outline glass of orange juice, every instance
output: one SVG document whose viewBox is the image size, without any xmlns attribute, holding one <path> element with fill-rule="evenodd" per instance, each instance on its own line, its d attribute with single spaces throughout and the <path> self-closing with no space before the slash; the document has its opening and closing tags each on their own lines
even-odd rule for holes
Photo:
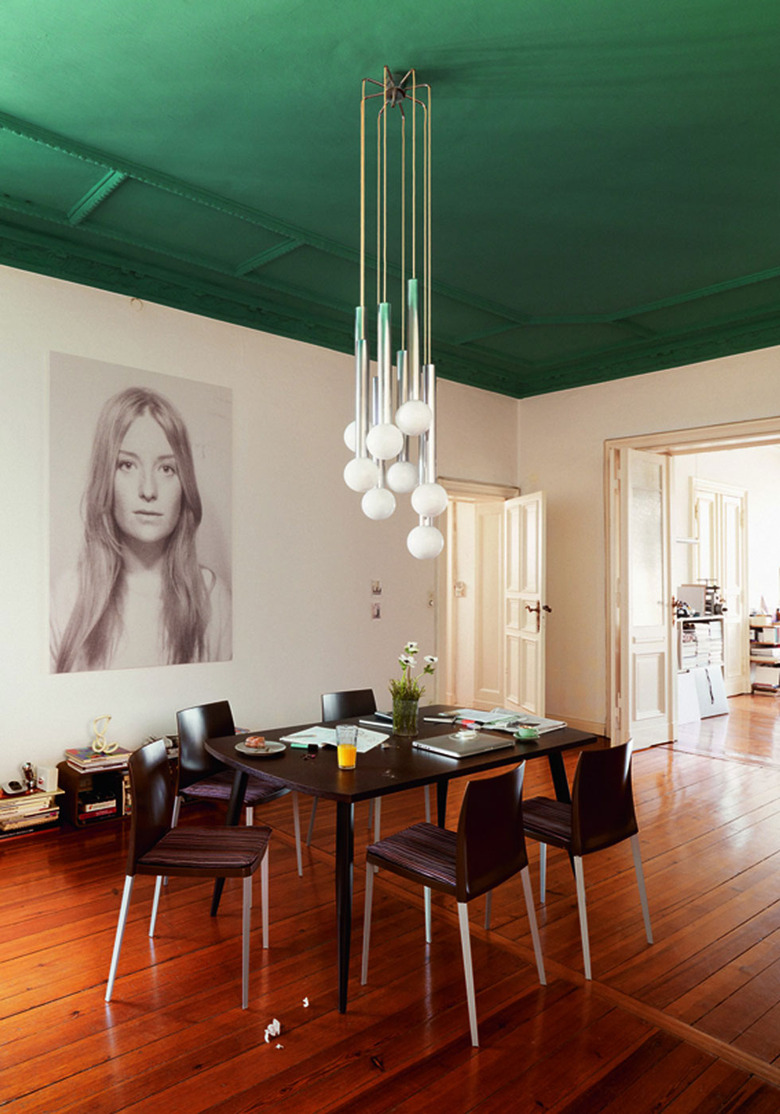
<svg viewBox="0 0 780 1114">
<path fill-rule="evenodd" d="M 357 726 L 350 724 L 341 724 L 336 726 L 337 752 L 337 758 L 339 769 L 354 769 L 356 765 L 357 741 Z"/>
</svg>

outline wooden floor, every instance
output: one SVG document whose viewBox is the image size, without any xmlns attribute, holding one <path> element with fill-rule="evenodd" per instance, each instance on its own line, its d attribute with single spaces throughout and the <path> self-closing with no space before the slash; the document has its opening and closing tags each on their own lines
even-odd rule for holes
<svg viewBox="0 0 780 1114">
<path fill-rule="evenodd" d="M 152 881 L 138 879 L 112 1004 L 103 1001 L 124 870 L 125 827 L 116 822 L 62 835 L 43 835 L 0 843 L 0 1107 L 14 1114 L 83 1114 L 283 1111 L 524 1112 L 780 1112 L 780 700 L 742 697 L 730 701 L 730 715 L 685 728 L 678 743 L 635 754 L 634 778 L 655 944 L 645 942 L 628 844 L 586 860 L 594 981 L 584 982 L 571 868 L 561 853 L 551 852 L 548 905 L 539 915 L 549 986 L 538 987 L 519 880 L 513 880 L 495 894 L 492 931 L 483 931 L 481 901 L 471 911 L 481 1050 L 469 1044 L 456 917 L 452 903 L 434 898 L 434 943 L 423 945 L 421 897 L 381 873 L 376 886 L 371 968 L 367 987 L 358 985 L 366 812 L 358 810 L 351 998 L 345 1016 L 335 1010 L 333 875 L 334 809 L 321 806 L 302 882 L 295 873 L 289 797 L 264 809 L 261 817 L 275 828 L 271 850 L 271 949 L 263 954 L 255 932 L 250 1009 L 240 1010 L 240 886 L 228 882 L 219 917 L 208 917 L 210 885 L 172 882 L 163 898 L 154 942 L 145 935 Z M 382 815 L 384 832 L 422 818 L 422 793 L 389 799 Z M 541 761 L 527 764 L 526 793 L 549 791 L 549 776 Z M 266 1043 L 264 1030 L 277 1017 L 282 1035 Z M 451 793 L 450 825 L 457 814 L 461 792 Z M 536 848 L 531 848 L 534 889 L 538 888 Z M 183 822 L 203 821 L 205 814 L 190 811 Z"/>
</svg>

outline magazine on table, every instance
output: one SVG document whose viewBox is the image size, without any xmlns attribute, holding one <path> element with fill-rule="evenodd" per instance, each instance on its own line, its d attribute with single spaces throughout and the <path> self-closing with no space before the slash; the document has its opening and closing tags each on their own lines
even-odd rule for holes
<svg viewBox="0 0 780 1114">
<path fill-rule="evenodd" d="M 559 720 L 542 717 L 523 712 L 516 712 L 498 707 L 489 711 L 470 709 L 458 709 L 453 715 L 461 720 L 466 720 L 474 722 L 489 730 L 506 731 L 512 733 L 522 727 L 536 727 L 540 733 L 556 730 L 566 726 L 566 722 Z"/>
</svg>

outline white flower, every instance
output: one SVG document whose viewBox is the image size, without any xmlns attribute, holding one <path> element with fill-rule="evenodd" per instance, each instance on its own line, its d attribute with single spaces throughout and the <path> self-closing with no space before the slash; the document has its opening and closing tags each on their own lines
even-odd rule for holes
<svg viewBox="0 0 780 1114">
<path fill-rule="evenodd" d="M 424 657 L 424 662 L 429 665 L 435 665 L 438 661 L 438 657 L 429 655 Z"/>
<path fill-rule="evenodd" d="M 404 652 L 411 655 L 414 655 L 418 653 L 418 643 L 409 641 L 404 648 Z"/>
<path fill-rule="evenodd" d="M 399 658 L 399 662 L 403 665 L 414 665 L 414 658 L 406 653 L 402 653 Z"/>
</svg>

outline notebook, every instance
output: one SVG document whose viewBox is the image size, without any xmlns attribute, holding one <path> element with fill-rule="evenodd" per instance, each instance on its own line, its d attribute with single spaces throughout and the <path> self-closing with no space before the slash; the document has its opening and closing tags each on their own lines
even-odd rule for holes
<svg viewBox="0 0 780 1114">
<path fill-rule="evenodd" d="M 501 738 L 477 733 L 472 739 L 458 740 L 449 735 L 444 735 L 426 739 L 417 739 L 412 744 L 414 748 L 431 752 L 453 758 L 464 758 L 515 745 L 515 740 L 511 738 Z"/>
</svg>

